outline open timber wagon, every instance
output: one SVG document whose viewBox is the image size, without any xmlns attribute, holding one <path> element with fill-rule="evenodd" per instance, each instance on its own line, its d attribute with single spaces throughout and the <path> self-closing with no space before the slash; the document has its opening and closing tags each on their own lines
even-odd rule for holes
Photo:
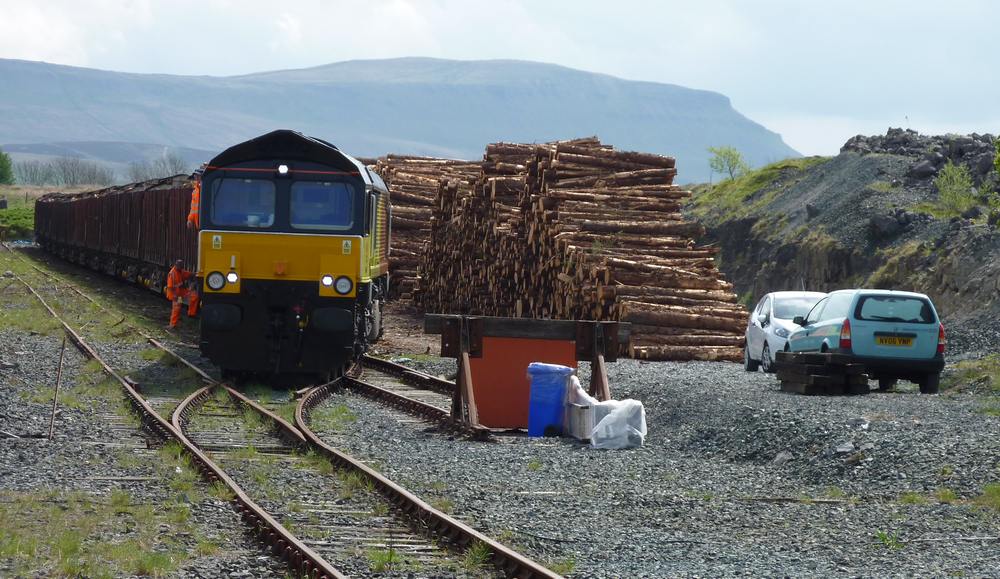
<svg viewBox="0 0 1000 579">
<path fill-rule="evenodd" d="M 186 228 L 186 219 L 194 182 L 186 174 L 176 176 L 75 194 L 51 193 L 37 199 L 35 206 L 35 240 L 43 249 L 68 261 L 135 283 L 162 294 L 167 274 L 174 260 L 179 258 L 192 265 L 197 259 L 197 233 Z"/>
</svg>

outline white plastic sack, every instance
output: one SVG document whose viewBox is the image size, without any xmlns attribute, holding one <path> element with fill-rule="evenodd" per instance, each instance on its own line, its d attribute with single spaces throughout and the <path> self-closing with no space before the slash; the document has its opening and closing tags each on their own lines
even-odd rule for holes
<svg viewBox="0 0 1000 579">
<path fill-rule="evenodd" d="M 567 388 L 566 404 L 577 404 L 583 406 L 593 406 L 599 403 L 597 399 L 589 395 L 582 387 L 582 386 L 576 374 L 569 377 L 570 382 Z"/>
<path fill-rule="evenodd" d="M 596 425 L 591 435 L 591 446 L 596 449 L 616 449 L 636 447 L 642 446 L 647 432 L 643 403 L 633 399 L 599 402 L 594 405 Z"/>
</svg>

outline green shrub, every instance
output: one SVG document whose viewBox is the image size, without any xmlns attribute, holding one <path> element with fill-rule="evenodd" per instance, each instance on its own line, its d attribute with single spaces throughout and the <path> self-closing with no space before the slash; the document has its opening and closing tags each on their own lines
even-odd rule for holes
<svg viewBox="0 0 1000 579">
<path fill-rule="evenodd" d="M 973 181 L 968 169 L 962 165 L 956 165 L 949 161 L 940 171 L 934 182 L 939 194 L 937 206 L 943 217 L 952 217 L 960 215 L 977 204 L 977 199 L 973 191 Z"/>
<path fill-rule="evenodd" d="M 982 495 L 976 499 L 976 502 L 988 508 L 995 510 L 1000 511 L 1000 483 L 992 483 L 994 484 L 989 484 L 985 487 Z"/>
<path fill-rule="evenodd" d="M 7 185 L 13 185 L 15 181 L 14 176 L 12 159 L 8 154 L 0 150 L 0 184 Z"/>
<path fill-rule="evenodd" d="M 944 487 L 945 488 L 940 488 L 936 491 L 935 495 L 938 501 L 941 503 L 949 504 L 955 502 L 958 498 L 957 494 L 952 490 L 948 488 Z"/>
</svg>

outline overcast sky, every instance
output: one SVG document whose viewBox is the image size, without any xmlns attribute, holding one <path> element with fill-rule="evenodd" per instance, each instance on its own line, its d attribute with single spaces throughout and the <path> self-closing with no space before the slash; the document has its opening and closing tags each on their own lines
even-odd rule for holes
<svg viewBox="0 0 1000 579">
<path fill-rule="evenodd" d="M 511 58 L 549 62 L 630 79 L 664 82 L 724 93 L 739 111 L 784 136 L 786 142 L 804 154 L 832 154 L 850 135 L 883 133 L 891 125 L 927 132 L 1000 132 L 1000 2 L 985 0 L 918 1 L 867 0 L 827 2 L 780 0 L 619 1 L 595 0 L 282 0 L 0 0 L 0 56 L 131 72 L 219 75 L 311 66 L 351 59 L 420 56 L 462 59 Z"/>
</svg>

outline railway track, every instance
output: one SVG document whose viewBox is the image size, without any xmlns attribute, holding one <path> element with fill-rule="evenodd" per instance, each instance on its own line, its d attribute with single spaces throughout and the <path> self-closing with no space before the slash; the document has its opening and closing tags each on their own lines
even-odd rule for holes
<svg viewBox="0 0 1000 579">
<path fill-rule="evenodd" d="M 392 406 L 418 417 L 436 422 L 443 429 L 462 433 L 478 440 L 490 440 L 492 437 L 489 429 L 478 425 L 470 425 L 454 419 L 451 412 L 453 395 L 455 387 L 455 383 L 415 371 L 395 363 L 365 354 L 360 361 L 356 372 L 350 372 L 344 376 L 343 382 L 345 386 L 365 396 Z"/>
<path fill-rule="evenodd" d="M 262 505 L 287 528 L 291 528 L 304 544 L 347 575 L 364 574 L 380 567 L 422 576 L 441 576 L 462 572 L 464 562 L 458 553 L 438 546 L 424 534 L 418 534 L 409 528 L 409 521 L 393 510 L 368 482 L 349 469 L 334 470 L 326 458 L 308 451 L 309 444 L 298 430 L 278 416 L 226 385 L 205 388 L 193 394 L 175 410 L 173 422 L 189 439 L 206 452 L 242 486 L 261 498 Z"/>
<path fill-rule="evenodd" d="M 475 545 L 483 545 L 490 552 L 490 561 L 508 577 L 545 577 L 554 578 L 560 576 L 477 531 L 468 525 L 440 511 L 372 469 L 340 451 L 314 432 L 310 425 L 310 416 L 332 392 L 334 384 L 330 383 L 310 389 L 300 400 L 295 412 L 295 424 L 306 439 L 324 456 L 339 467 L 351 468 L 363 475 L 370 484 L 396 507 L 422 523 L 428 530 L 464 548 L 469 548 Z"/>
<path fill-rule="evenodd" d="M 448 414 L 450 383 L 376 358 L 366 358 L 360 371 L 308 391 L 294 408 L 294 425 L 274 411 L 289 410 L 290 402 L 274 402 L 264 407 L 226 384 L 218 383 L 203 370 L 135 326 L 126 325 L 170 359 L 189 369 L 196 385 L 188 386 L 189 394 L 181 400 L 181 388 L 144 397 L 146 387 L 118 371 L 55 310 L 35 287 L 18 275 L 18 280 L 40 301 L 85 356 L 98 362 L 103 372 L 119 384 L 145 429 L 164 440 L 177 439 L 207 482 L 228 487 L 234 505 L 249 528 L 296 572 L 309 577 L 342 577 L 347 575 L 328 561 L 333 560 L 353 574 L 367 572 L 359 553 L 378 555 L 386 570 L 409 566 L 411 572 L 430 569 L 430 574 L 453 573 L 460 568 L 456 553 L 478 553 L 498 572 L 510 577 L 559 577 L 554 573 L 419 499 L 360 461 L 334 448 L 310 430 L 309 415 L 333 388 L 347 386 L 454 429 L 463 430 Z M 265 494 L 273 476 L 262 476 L 255 463 L 271 465 L 270 475 L 296 473 L 304 463 L 308 468 L 289 479 L 279 476 L 284 494 L 254 501 L 243 486 Z M 45 291 L 68 291 L 107 313 L 106 309 L 73 285 L 57 284 Z M 341 500 L 331 500 L 331 490 L 339 497 L 360 495 L 357 503 L 346 507 Z M 463 429 L 478 437 L 488 436 L 487 429 Z M 313 483 L 306 489 L 294 481 L 310 477 Z M 326 472 L 331 464 L 341 472 L 337 478 Z M 36 266 L 36 270 L 55 281 L 59 279 Z"/>
<path fill-rule="evenodd" d="M 226 486 L 241 517 L 258 537 L 272 547 L 273 553 L 288 562 L 293 572 L 306 576 L 335 578 L 346 577 L 310 549 L 249 497 L 229 475 L 196 446 L 140 393 L 141 386 L 114 368 L 99 352 L 97 348 L 82 337 L 82 330 L 75 329 L 53 307 L 43 296 L 41 292 L 22 277 L 16 277 L 62 327 L 70 341 L 77 347 L 84 356 L 97 362 L 104 373 L 121 387 L 129 403 L 138 416 L 143 428 L 162 440 L 176 440 L 208 483 Z M 161 350 L 192 369 L 200 380 L 213 380 L 203 371 L 174 353 L 160 343 Z M 157 396 L 162 406 L 169 406 L 178 400 L 169 396 Z M 60 286 L 54 286 L 47 291 L 60 291 Z M 65 310 L 68 303 L 63 301 L 62 305 Z M 79 290 L 74 291 L 82 296 Z"/>
</svg>

